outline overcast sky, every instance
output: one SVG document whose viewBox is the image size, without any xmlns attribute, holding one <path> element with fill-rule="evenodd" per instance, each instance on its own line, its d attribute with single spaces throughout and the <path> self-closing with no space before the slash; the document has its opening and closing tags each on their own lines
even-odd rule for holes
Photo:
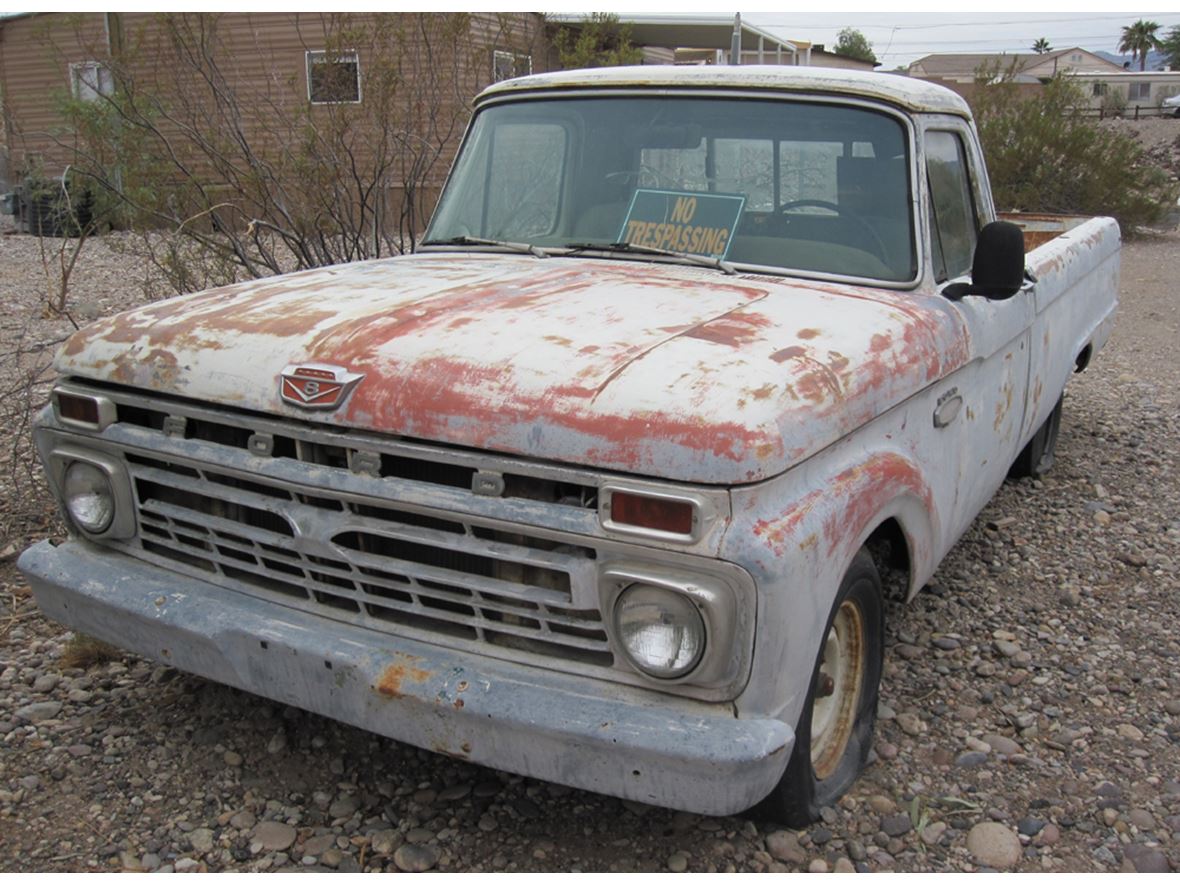
<svg viewBox="0 0 1180 885">
<path fill-rule="evenodd" d="M 1113 12 L 1107 11 L 981 12 L 946 13 L 924 12 L 786 12 L 743 10 L 743 19 L 779 36 L 835 45 L 837 32 L 845 27 L 857 28 L 868 38 L 883 69 L 888 70 L 934 52 L 1027 52 L 1036 38 L 1045 37 L 1055 50 L 1077 46 L 1094 51 L 1116 52 L 1122 27 L 1141 19 L 1159 23 L 1161 37 L 1173 26 L 1180 25 L 1180 12 Z"/>
</svg>

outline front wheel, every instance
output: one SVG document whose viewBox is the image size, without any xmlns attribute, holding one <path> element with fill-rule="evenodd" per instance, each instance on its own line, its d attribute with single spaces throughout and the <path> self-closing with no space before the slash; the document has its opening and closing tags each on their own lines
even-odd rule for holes
<svg viewBox="0 0 1180 885">
<path fill-rule="evenodd" d="M 796 731 L 796 739 L 787 770 L 773 792 L 758 807 L 755 813 L 793 827 L 803 827 L 815 820 L 823 807 L 832 804 L 851 786 L 865 765 L 872 742 L 882 665 L 884 623 L 881 579 L 869 553 L 863 547 L 857 554 L 843 580 L 830 613 L 812 675 L 810 689 Z"/>
</svg>

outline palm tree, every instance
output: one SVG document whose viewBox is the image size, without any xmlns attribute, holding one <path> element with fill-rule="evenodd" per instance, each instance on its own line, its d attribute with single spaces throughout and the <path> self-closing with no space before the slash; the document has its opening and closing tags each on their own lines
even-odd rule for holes
<svg viewBox="0 0 1180 885">
<path fill-rule="evenodd" d="M 1047 38 L 1042 37 L 1037 39 L 1031 47 L 1036 54 L 1044 54 L 1050 52 L 1052 48 Z"/>
<path fill-rule="evenodd" d="M 1130 53 L 1133 59 L 1138 57 L 1140 61 L 1140 70 L 1144 72 L 1147 58 L 1150 51 L 1159 47 L 1161 41 L 1156 37 L 1156 33 L 1161 27 L 1158 23 L 1139 20 L 1132 25 L 1123 27 L 1121 39 L 1117 48 L 1120 53 Z"/>
</svg>

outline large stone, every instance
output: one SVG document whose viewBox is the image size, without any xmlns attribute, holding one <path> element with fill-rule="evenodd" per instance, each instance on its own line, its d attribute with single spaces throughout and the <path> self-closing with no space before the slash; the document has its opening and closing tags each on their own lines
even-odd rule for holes
<svg viewBox="0 0 1180 885">
<path fill-rule="evenodd" d="M 689 857 L 684 852 L 679 851 L 672 854 L 667 861 L 667 866 L 668 870 L 674 873 L 682 873 L 687 870 Z"/>
<path fill-rule="evenodd" d="M 388 855 L 394 853 L 405 841 L 403 834 L 393 829 L 386 829 L 373 834 L 370 841 L 370 847 L 375 854 L 382 855 Z"/>
<path fill-rule="evenodd" d="M 343 794 L 336 799 L 330 806 L 328 810 L 329 816 L 334 819 L 349 818 L 359 809 L 359 802 L 356 796 L 349 794 Z"/>
<path fill-rule="evenodd" d="M 55 689 L 60 682 L 60 677 L 55 674 L 42 674 L 35 679 L 32 687 L 34 692 L 41 693 L 47 693 Z"/>
<path fill-rule="evenodd" d="M 1002 735 L 992 733 L 983 735 L 982 740 L 990 746 L 993 751 L 1009 756 L 1021 752 L 1021 748 L 1019 744 L 1012 739 Z"/>
<path fill-rule="evenodd" d="M 1020 840 L 1016 833 L 1006 826 L 996 822 L 984 822 L 975 825 L 968 834 L 967 847 L 972 856 L 979 864 L 1000 870 L 1012 868 L 1019 862 L 1022 852 Z"/>
<path fill-rule="evenodd" d="M 303 846 L 303 852 L 306 857 L 308 855 L 317 857 L 322 854 L 335 845 L 336 834 L 332 833 L 328 833 L 307 839 Z"/>
<path fill-rule="evenodd" d="M 255 827 L 252 836 L 252 844 L 256 844 L 264 851 L 286 851 L 295 841 L 298 832 L 294 827 L 279 821 L 263 821 Z"/>
<path fill-rule="evenodd" d="M 784 863 L 801 864 L 807 858 L 799 843 L 798 838 L 794 833 L 783 830 L 778 830 L 766 835 L 766 845 L 768 853 L 775 859 Z"/>
<path fill-rule="evenodd" d="M 460 783 L 445 788 L 438 793 L 438 800 L 442 802 L 454 802 L 466 798 L 471 792 L 471 785 L 466 783 Z"/>
<path fill-rule="evenodd" d="M 256 825 L 256 818 L 254 814 L 247 810 L 242 810 L 232 815 L 229 822 L 232 827 L 239 830 L 250 830 Z"/>
<path fill-rule="evenodd" d="M 1167 857 L 1161 851 L 1134 843 L 1125 847 L 1124 854 L 1131 862 L 1137 873 L 1167 873 L 1171 871 Z"/>
<path fill-rule="evenodd" d="M 898 837 L 910 832 L 912 828 L 912 822 L 909 815 L 905 813 L 900 813 L 884 817 L 881 822 L 881 830 L 887 835 L 891 837 Z"/>
<path fill-rule="evenodd" d="M 204 854 L 212 850 L 214 843 L 214 834 L 212 830 L 207 828 L 197 828 L 188 834 L 189 842 L 194 851 L 200 854 Z"/>
<path fill-rule="evenodd" d="M 404 872 L 424 872 L 430 870 L 439 862 L 439 852 L 435 847 L 428 845 L 418 845 L 406 844 L 398 848 L 394 856 L 394 862 L 397 867 Z"/>
<path fill-rule="evenodd" d="M 26 721 L 35 723 L 55 718 L 62 709 L 63 703 L 56 701 L 45 701 L 27 705 L 16 710 L 15 716 Z"/>
<path fill-rule="evenodd" d="M 1128 723 L 1122 723 L 1117 726 L 1117 732 L 1119 736 L 1124 737 L 1136 742 L 1144 740 L 1144 734 L 1139 728 L 1132 724 Z"/>
</svg>

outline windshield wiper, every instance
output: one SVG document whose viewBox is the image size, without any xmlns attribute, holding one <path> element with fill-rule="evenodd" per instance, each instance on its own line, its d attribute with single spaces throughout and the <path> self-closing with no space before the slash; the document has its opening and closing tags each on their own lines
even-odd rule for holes
<svg viewBox="0 0 1180 885">
<path fill-rule="evenodd" d="M 509 249 L 513 251 L 533 255 L 539 258 L 549 258 L 549 254 L 536 246 L 526 243 L 511 242 L 463 235 L 445 239 L 424 241 L 420 244 L 424 246 L 471 245 L 479 245 L 499 247 Z"/>
<path fill-rule="evenodd" d="M 729 263 L 723 259 L 694 253 L 676 251 L 624 242 L 615 242 L 611 243 L 570 243 L 565 246 L 572 251 L 568 254 L 592 250 L 659 255 L 677 258 L 699 265 L 721 270 L 728 275 L 737 275 L 738 271 Z"/>
</svg>

